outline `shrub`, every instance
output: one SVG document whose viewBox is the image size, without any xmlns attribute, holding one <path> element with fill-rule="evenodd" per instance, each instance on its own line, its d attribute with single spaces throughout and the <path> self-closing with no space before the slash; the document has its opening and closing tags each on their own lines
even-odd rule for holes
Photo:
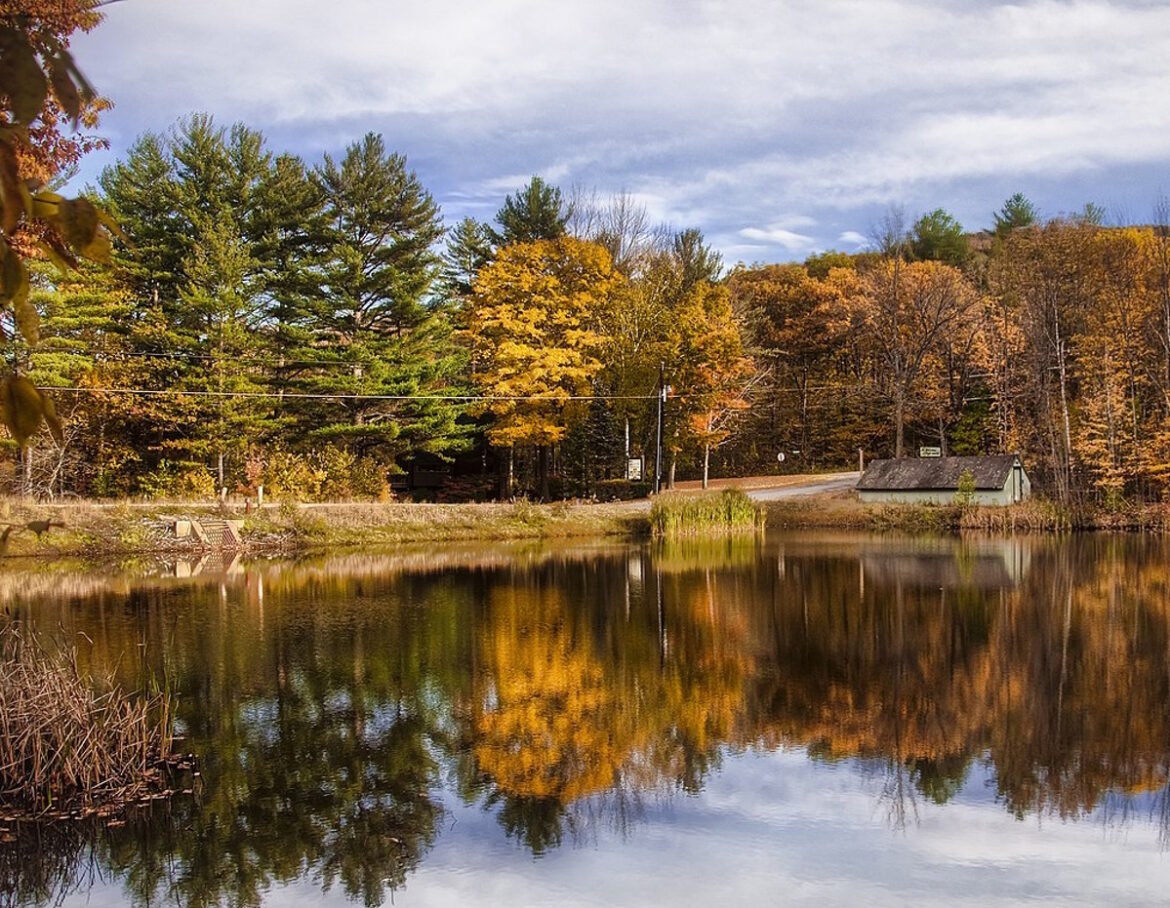
<svg viewBox="0 0 1170 908">
<path fill-rule="evenodd" d="M 172 462 L 163 458 L 154 470 L 143 475 L 139 481 L 139 492 L 146 497 L 153 499 L 209 500 L 216 498 L 215 478 L 207 467 L 199 463 L 187 462 Z"/>
<path fill-rule="evenodd" d="M 311 501 L 318 500 L 322 485 L 326 478 L 324 472 L 302 455 L 279 449 L 270 452 L 264 474 L 266 491 L 274 500 L 291 501 Z"/>
<path fill-rule="evenodd" d="M 957 483 L 956 492 L 954 496 L 954 504 L 963 509 L 971 507 L 975 500 L 976 486 L 974 475 L 970 469 L 964 469 L 960 475 Z"/>
</svg>

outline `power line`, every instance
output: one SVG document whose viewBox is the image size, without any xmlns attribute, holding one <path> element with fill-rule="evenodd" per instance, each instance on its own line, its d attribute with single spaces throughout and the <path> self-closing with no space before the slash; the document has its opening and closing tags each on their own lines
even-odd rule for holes
<svg viewBox="0 0 1170 908">
<path fill-rule="evenodd" d="M 51 347 L 44 344 L 31 352 L 33 357 L 49 355 L 90 356 L 107 361 L 122 359 L 136 359 L 188 360 L 197 362 L 228 363 L 279 368 L 308 367 L 335 367 L 344 368 L 369 367 L 376 364 L 376 359 L 354 360 L 295 360 L 258 358 L 241 356 L 229 356 L 181 352 L 149 351 L 107 351 L 90 348 L 64 347 Z"/>
<path fill-rule="evenodd" d="M 496 401 L 543 401 L 552 402 L 606 400 L 616 401 L 629 400 L 643 401 L 655 399 L 656 394 L 644 395 L 461 395 L 420 394 L 410 395 L 335 393 L 218 391 L 181 389 L 145 389 L 114 387 L 108 388 L 65 386 L 38 386 L 38 390 L 53 392 L 104 394 L 108 393 L 141 396 L 181 396 L 223 398 L 334 400 L 377 401 L 445 401 L 471 404 Z"/>
</svg>

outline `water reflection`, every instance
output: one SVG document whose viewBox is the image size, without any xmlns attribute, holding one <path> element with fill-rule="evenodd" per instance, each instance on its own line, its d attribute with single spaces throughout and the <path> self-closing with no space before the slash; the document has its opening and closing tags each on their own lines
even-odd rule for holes
<svg viewBox="0 0 1170 908">
<path fill-rule="evenodd" d="M 100 877 L 116 879 L 135 903 L 258 904 L 273 886 L 307 878 L 372 906 L 406 883 L 445 831 L 451 796 L 490 813 L 503 833 L 537 855 L 602 829 L 625 835 L 651 802 L 702 791 L 712 772 L 742 749 L 802 748 L 810 757 L 875 775 L 878 801 L 895 827 L 913 821 L 921 804 L 946 805 L 978 766 L 1006 811 L 1072 819 L 1103 807 L 1169 829 L 1166 791 L 1170 738 L 1170 602 L 1166 544 L 1141 538 L 908 542 L 864 537 L 778 538 L 647 548 L 608 546 L 582 551 L 452 549 L 269 565 L 237 564 L 183 580 L 94 575 L 58 579 L 55 596 L 17 570 L 0 576 L 0 600 L 16 615 L 93 640 L 82 656 L 119 669 L 127 683 L 163 677 L 179 695 L 178 711 L 191 748 L 203 756 L 201 796 L 94 835 L 55 833 L 0 847 L 0 903 L 47 903 Z"/>
</svg>

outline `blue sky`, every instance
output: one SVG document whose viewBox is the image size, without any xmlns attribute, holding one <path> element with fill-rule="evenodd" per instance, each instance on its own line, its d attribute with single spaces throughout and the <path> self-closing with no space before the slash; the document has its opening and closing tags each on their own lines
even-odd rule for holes
<svg viewBox="0 0 1170 908">
<path fill-rule="evenodd" d="M 240 119 L 265 133 L 273 150 L 294 151 L 312 162 L 373 130 L 405 155 L 452 223 L 466 214 L 490 219 L 506 195 L 536 173 L 563 187 L 632 194 L 657 222 L 699 227 L 730 262 L 786 262 L 826 248 L 859 249 L 887 206 L 900 203 L 911 218 L 941 205 L 970 229 L 986 227 L 1005 197 L 1022 190 L 1049 216 L 1099 203 L 1113 222 L 1146 222 L 1157 196 L 1170 188 L 1170 4 L 1140 0 L 1110 2 L 903 0 L 430 0 L 336 0 L 331 4 L 302 0 L 124 0 L 109 6 L 107 22 L 74 44 L 82 70 L 117 106 L 102 123 L 112 151 L 88 158 L 80 177 L 88 182 L 144 130 L 162 131 L 191 111 L 208 111 L 225 125 Z"/>
</svg>

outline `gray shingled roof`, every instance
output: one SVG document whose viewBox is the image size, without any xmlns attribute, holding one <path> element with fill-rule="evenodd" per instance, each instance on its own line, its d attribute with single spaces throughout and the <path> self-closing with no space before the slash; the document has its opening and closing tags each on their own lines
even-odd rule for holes
<svg viewBox="0 0 1170 908">
<path fill-rule="evenodd" d="M 859 490 L 877 491 L 890 490 L 931 490 L 952 491 L 957 489 L 960 476 L 969 469 L 979 490 L 998 490 L 1003 488 L 1018 457 L 1014 455 L 989 456 L 883 459 L 871 461 L 855 487 Z"/>
</svg>

